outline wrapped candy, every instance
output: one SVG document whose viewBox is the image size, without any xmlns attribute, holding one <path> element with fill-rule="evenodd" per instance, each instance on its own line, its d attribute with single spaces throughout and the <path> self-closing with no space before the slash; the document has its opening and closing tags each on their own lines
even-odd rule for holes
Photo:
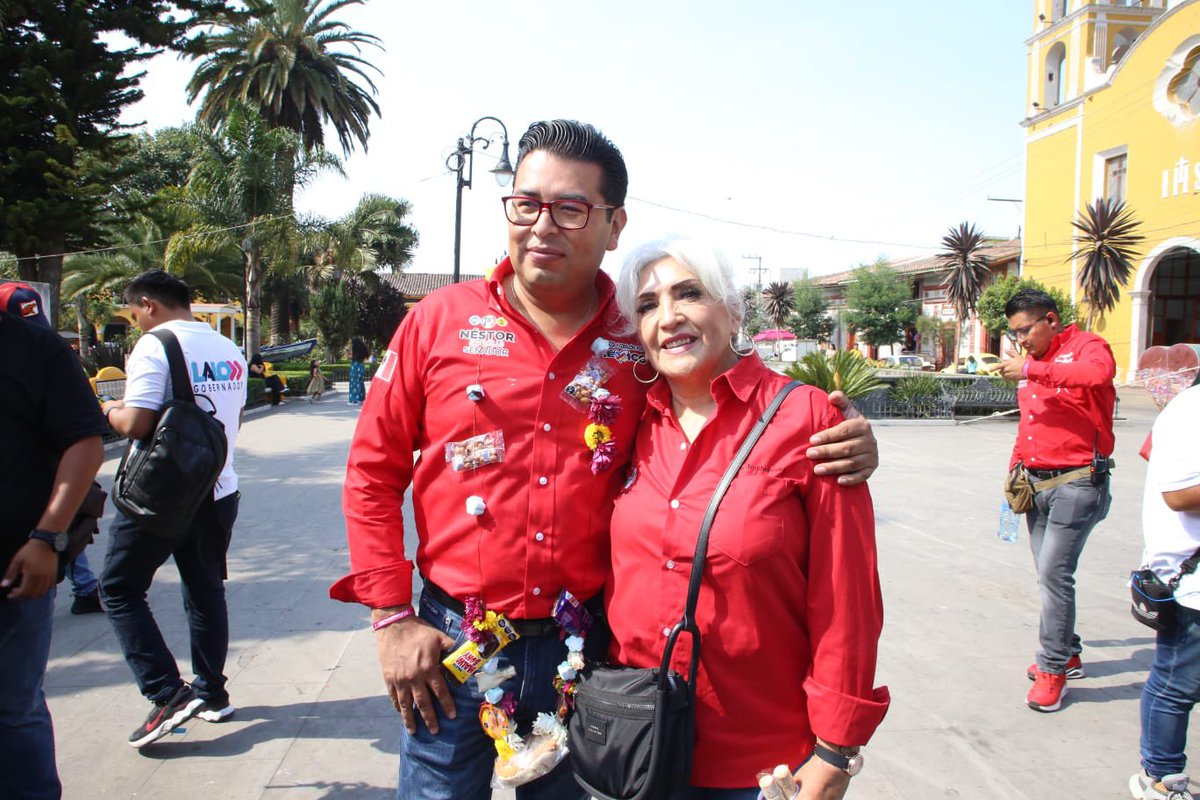
<svg viewBox="0 0 1200 800">
<path fill-rule="evenodd" d="M 583 604 L 570 592 L 564 589 L 556 601 L 552 616 L 561 629 L 571 636 L 583 637 L 591 627 L 593 621 L 592 616 Z"/>
<path fill-rule="evenodd" d="M 531 733 L 522 740 L 514 735 L 509 737 L 513 752 L 507 757 L 500 755 L 496 759 L 492 784 L 494 788 L 513 788 L 529 782 L 552 771 L 567 755 L 567 731 L 561 720 L 549 713 L 539 713 L 534 721 Z M 511 742 L 515 738 L 519 744 Z"/>
<path fill-rule="evenodd" d="M 595 356 L 600 357 L 604 355 L 608 352 L 610 344 L 608 340 L 602 337 L 598 337 L 591 343 L 591 351 Z"/>
<path fill-rule="evenodd" d="M 442 664 L 448 674 L 460 683 L 464 683 L 469 677 L 477 672 L 487 660 L 520 636 L 504 615 L 487 612 L 491 625 L 490 631 L 493 635 L 491 641 L 479 642 L 468 640 L 444 658 Z"/>
<path fill-rule="evenodd" d="M 466 511 L 469 515 L 480 516 L 486 511 L 486 503 L 481 497 L 473 495 L 466 499 Z"/>
<path fill-rule="evenodd" d="M 479 403 L 485 396 L 484 388 L 479 384 L 471 384 L 466 389 L 466 393 L 469 401 Z"/>
</svg>

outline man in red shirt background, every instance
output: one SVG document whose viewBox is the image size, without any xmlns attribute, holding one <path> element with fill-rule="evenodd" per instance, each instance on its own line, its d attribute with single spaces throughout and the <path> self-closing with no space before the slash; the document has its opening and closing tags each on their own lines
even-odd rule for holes
<svg viewBox="0 0 1200 800">
<path fill-rule="evenodd" d="M 1041 593 L 1040 647 L 1035 664 L 1026 672 L 1035 682 L 1026 699 L 1029 707 L 1046 713 L 1058 710 L 1067 691 L 1066 679 L 1084 677 L 1080 638 L 1075 631 L 1075 570 L 1090 531 L 1107 515 L 1111 501 L 1109 477 L 1114 440 L 1112 420 L 1115 402 L 1115 362 L 1110 346 L 1100 337 L 1071 325 L 1064 327 L 1055 301 L 1046 292 L 1025 289 L 1014 295 L 1005 306 L 1010 338 L 1026 352 L 1001 364 L 1002 377 L 1018 383 L 1019 428 L 1009 467 L 1022 462 L 1036 489 L 1033 507 L 1027 513 L 1027 526 Z"/>
<path fill-rule="evenodd" d="M 567 120 L 534 123 L 520 141 L 513 196 L 504 198 L 510 253 L 486 279 L 448 286 L 426 297 L 403 320 L 372 383 L 351 446 L 343 497 L 352 572 L 331 587 L 332 598 L 371 607 L 384 682 L 404 724 L 398 798 L 488 798 L 496 750 L 477 720 L 483 695 L 474 679 L 448 683 L 440 671 L 442 653 L 463 642 L 464 601 L 471 597 L 508 617 L 521 636 L 492 659 L 500 670 L 518 670 L 502 686 L 514 692 L 516 722 L 526 725 L 535 712 L 554 712 L 556 667 L 567 653 L 551 618 L 556 598 L 564 588 L 599 613 L 598 601 L 608 570 L 608 529 L 614 498 L 621 489 L 647 390 L 633 375 L 642 350 L 622 329 L 612 281 L 600 268 L 605 252 L 615 249 L 626 222 L 627 173 L 620 151 L 594 127 Z M 816 468 L 855 483 L 866 479 L 877 464 L 877 448 L 866 421 L 856 418 L 823 433 L 825 447 L 813 448 L 810 458 L 840 458 Z M 548 775 L 518 788 L 517 797 L 585 797 L 564 763 Z M 415 561 L 425 581 L 418 614 L 412 606 L 413 562 L 405 552 L 401 505 L 410 484 L 418 539 Z M 612 400 L 604 441 L 596 441 L 586 397 L 601 387 Z M 604 653 L 603 623 L 587 639 L 588 653 Z"/>
</svg>

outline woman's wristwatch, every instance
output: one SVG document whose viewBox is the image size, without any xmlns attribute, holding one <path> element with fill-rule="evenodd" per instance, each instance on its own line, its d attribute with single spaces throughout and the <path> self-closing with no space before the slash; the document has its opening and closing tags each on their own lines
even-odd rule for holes
<svg viewBox="0 0 1200 800">
<path fill-rule="evenodd" d="M 816 741 L 813 750 L 813 754 L 833 766 L 847 773 L 852 778 L 861 772 L 864 762 L 864 758 L 858 747 L 842 747 L 830 748 Z"/>
</svg>

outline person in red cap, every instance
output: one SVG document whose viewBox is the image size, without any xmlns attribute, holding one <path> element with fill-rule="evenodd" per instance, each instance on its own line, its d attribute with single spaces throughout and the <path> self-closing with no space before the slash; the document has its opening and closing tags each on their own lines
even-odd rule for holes
<svg viewBox="0 0 1200 800">
<path fill-rule="evenodd" d="M 42 297 L 31 285 L 21 282 L 0 283 L 0 308 L 11 315 L 21 317 L 27 321 L 43 325 L 49 329 L 54 329 L 44 311 Z M 98 581 L 90 566 L 85 549 L 67 567 L 66 574 L 71 583 L 73 600 L 70 613 L 78 615 L 101 612 Z"/>
</svg>

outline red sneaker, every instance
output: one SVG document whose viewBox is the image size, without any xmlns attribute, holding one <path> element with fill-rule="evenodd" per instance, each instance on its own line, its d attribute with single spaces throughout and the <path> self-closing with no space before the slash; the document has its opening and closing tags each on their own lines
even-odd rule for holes
<svg viewBox="0 0 1200 800">
<path fill-rule="evenodd" d="M 1027 703 L 1032 709 L 1043 712 L 1052 712 L 1057 710 L 1061 707 L 1063 698 L 1067 694 L 1066 675 L 1047 673 L 1039 671 L 1036 674 L 1034 685 L 1027 696 Z"/>
<path fill-rule="evenodd" d="M 1085 674 L 1081 659 L 1079 655 L 1073 655 L 1066 664 L 1065 673 L 1067 679 L 1071 680 L 1085 677 Z M 1027 668 L 1027 676 L 1031 681 L 1035 680 L 1038 667 L 1035 662 Z"/>
</svg>

